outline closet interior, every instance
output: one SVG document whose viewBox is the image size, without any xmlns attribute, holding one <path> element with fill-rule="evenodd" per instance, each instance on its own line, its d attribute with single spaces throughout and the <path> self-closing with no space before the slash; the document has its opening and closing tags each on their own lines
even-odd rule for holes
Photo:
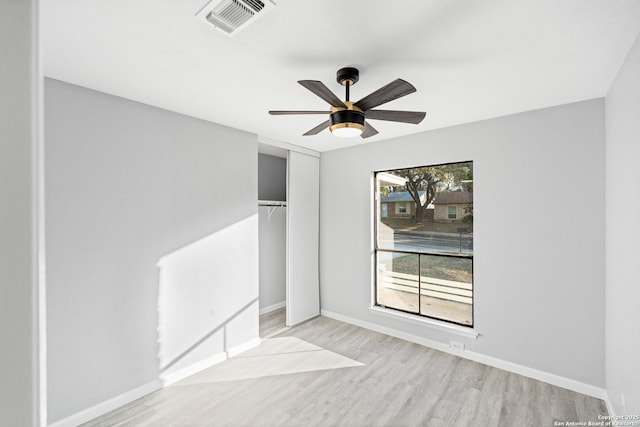
<svg viewBox="0 0 640 427">
<path fill-rule="evenodd" d="M 286 305 L 287 239 L 287 202 L 286 197 L 287 191 L 287 159 L 270 155 L 258 153 L 258 181 L 259 249 L 259 297 L 260 321 L 260 334 L 263 338 L 271 332 L 285 327 Z"/>
</svg>

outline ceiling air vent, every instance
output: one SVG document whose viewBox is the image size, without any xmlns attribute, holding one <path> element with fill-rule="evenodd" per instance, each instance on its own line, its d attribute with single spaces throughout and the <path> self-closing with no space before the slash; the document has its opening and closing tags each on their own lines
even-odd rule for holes
<svg viewBox="0 0 640 427">
<path fill-rule="evenodd" d="M 198 18 L 214 26 L 224 33 L 230 36 L 238 32 L 256 20 L 275 6 L 270 0 L 213 0 L 196 14 Z"/>
</svg>

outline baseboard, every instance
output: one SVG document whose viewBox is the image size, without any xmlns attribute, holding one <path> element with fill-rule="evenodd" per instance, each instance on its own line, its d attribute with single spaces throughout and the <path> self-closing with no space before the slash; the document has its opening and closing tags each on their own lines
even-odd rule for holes
<svg viewBox="0 0 640 427">
<path fill-rule="evenodd" d="M 246 351 L 259 345 L 263 341 L 259 337 L 251 340 L 247 342 L 231 348 L 227 350 L 227 357 L 230 358 L 234 357 Z"/>
<path fill-rule="evenodd" d="M 260 309 L 259 312 L 260 315 L 268 313 L 277 310 L 286 306 L 286 301 L 282 301 L 282 302 L 277 303 Z"/>
<path fill-rule="evenodd" d="M 175 383 L 223 361 L 246 351 L 260 344 L 262 340 L 258 337 L 251 340 L 181 369 L 175 372 L 164 375 L 159 379 L 127 392 L 58 421 L 48 425 L 48 427 L 75 427 L 86 422 L 90 421 L 111 411 L 127 404 L 139 398 Z"/>
<path fill-rule="evenodd" d="M 163 388 L 173 384 L 217 364 L 246 351 L 260 344 L 262 340 L 259 338 L 255 338 L 251 340 L 207 358 L 179 370 L 166 375 L 162 375 L 161 378 Z"/>
<path fill-rule="evenodd" d="M 160 380 L 155 380 L 142 386 L 124 393 L 106 401 L 93 406 L 49 425 L 49 427 L 75 427 L 107 413 L 162 388 L 162 384 Z"/>
<path fill-rule="evenodd" d="M 207 358 L 171 373 L 165 374 L 161 374 L 160 379 L 163 387 L 169 386 L 181 380 L 219 363 L 227 359 L 227 352 L 222 352 Z"/>
<path fill-rule="evenodd" d="M 610 400 L 608 392 L 605 392 L 605 398 L 603 399 L 606 405 L 607 410 L 609 415 L 611 416 L 615 416 L 617 415 L 615 409 L 615 408 Z"/>
<path fill-rule="evenodd" d="M 407 333 L 402 331 L 346 316 L 326 310 L 321 310 L 321 315 L 350 324 L 412 342 L 447 353 L 530 378 L 545 382 L 549 384 L 564 388 L 593 397 L 604 400 L 609 406 L 605 389 L 560 376 L 486 355 L 466 350 L 455 350 L 443 343 Z"/>
</svg>

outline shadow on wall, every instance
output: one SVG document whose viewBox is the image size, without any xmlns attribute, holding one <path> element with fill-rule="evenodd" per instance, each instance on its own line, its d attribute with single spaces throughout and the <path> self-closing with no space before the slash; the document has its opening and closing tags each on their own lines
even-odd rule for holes
<svg viewBox="0 0 640 427">
<path fill-rule="evenodd" d="M 159 271 L 158 323 L 159 369 L 160 378 L 165 385 L 170 384 L 257 343 L 258 337 L 258 297 L 257 242 L 255 238 L 258 225 L 258 215 L 253 215 L 160 258 L 158 263 Z M 252 246 L 246 242 L 255 242 Z"/>
</svg>

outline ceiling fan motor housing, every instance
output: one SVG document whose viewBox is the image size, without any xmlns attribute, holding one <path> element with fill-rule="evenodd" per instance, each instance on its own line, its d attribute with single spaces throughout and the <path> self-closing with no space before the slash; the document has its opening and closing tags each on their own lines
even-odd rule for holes
<svg viewBox="0 0 640 427">
<path fill-rule="evenodd" d="M 355 110 L 347 109 L 334 111 L 330 116 L 330 131 L 340 128 L 355 128 L 360 130 L 364 130 L 365 116 L 363 112 Z"/>
</svg>

